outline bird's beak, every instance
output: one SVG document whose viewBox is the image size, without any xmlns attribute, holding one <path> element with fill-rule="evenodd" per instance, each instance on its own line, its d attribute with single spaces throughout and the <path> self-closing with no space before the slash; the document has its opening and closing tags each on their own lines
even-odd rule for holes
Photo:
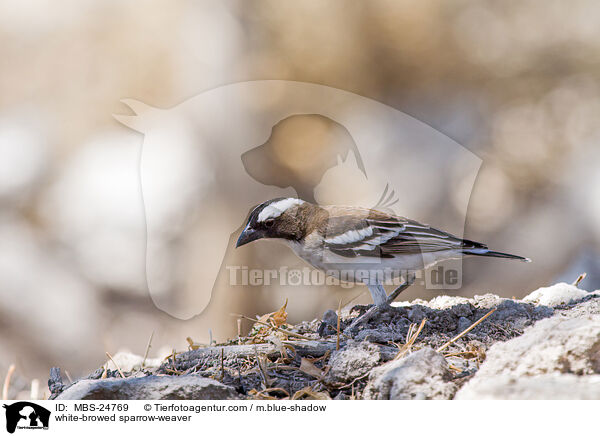
<svg viewBox="0 0 600 436">
<path fill-rule="evenodd" d="M 251 242 L 261 238 L 263 236 L 262 233 L 253 229 L 246 228 L 242 232 L 239 237 L 236 244 L 236 248 L 237 248 Z"/>
</svg>

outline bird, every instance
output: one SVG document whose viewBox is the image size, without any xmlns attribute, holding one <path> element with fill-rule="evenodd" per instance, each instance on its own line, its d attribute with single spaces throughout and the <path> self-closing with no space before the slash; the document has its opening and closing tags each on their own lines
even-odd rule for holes
<svg viewBox="0 0 600 436">
<path fill-rule="evenodd" d="M 271 239 L 281 241 L 292 249 L 294 253 L 314 267 L 347 282 L 364 283 L 372 296 L 375 311 L 387 308 L 400 292 L 412 284 L 414 277 L 406 278 L 402 286 L 388 296 L 383 285 L 386 281 L 398 279 L 403 274 L 425 269 L 443 260 L 460 258 L 464 256 L 479 256 L 511 259 L 530 262 L 526 257 L 490 250 L 485 244 L 457 237 L 449 233 L 411 219 L 375 209 L 352 206 L 317 205 L 298 198 L 276 198 L 263 202 L 251 211 L 236 243 L 237 248 L 260 239 Z"/>
</svg>

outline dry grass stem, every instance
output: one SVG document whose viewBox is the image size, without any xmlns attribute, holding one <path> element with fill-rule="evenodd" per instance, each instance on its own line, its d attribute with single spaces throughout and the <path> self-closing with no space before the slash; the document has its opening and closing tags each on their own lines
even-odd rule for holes
<svg viewBox="0 0 600 436">
<path fill-rule="evenodd" d="M 259 356 L 257 349 L 255 347 L 255 351 L 256 361 L 266 389 L 271 387 L 271 381 L 269 376 L 268 375 L 266 366 L 264 360 L 264 356 Z"/>
<path fill-rule="evenodd" d="M 398 354 L 394 358 L 395 361 L 405 356 L 411 349 L 422 330 L 428 319 L 423 318 L 418 328 L 416 328 L 416 324 L 411 324 L 408 331 L 406 343 L 400 348 Z"/>
<path fill-rule="evenodd" d="M 265 322 L 260 321 L 240 314 L 232 314 L 233 316 L 237 316 L 268 327 L 273 329 L 274 330 L 284 333 L 289 336 L 301 339 L 308 340 L 313 340 L 313 338 L 311 338 L 283 329 L 276 327 Z"/>
<path fill-rule="evenodd" d="M 587 274 L 587 273 L 583 272 L 585 273 L 580 274 L 577 279 L 573 282 L 573 286 L 578 287 L 578 286 L 581 282 L 582 281 L 586 278 Z"/>
<path fill-rule="evenodd" d="M 141 366 L 143 369 L 145 366 L 145 365 L 147 358 L 149 354 L 149 350 L 150 350 L 153 338 L 154 332 L 154 330 L 153 330 L 148 341 Z"/>
<path fill-rule="evenodd" d="M 225 380 L 224 379 L 225 374 L 224 363 L 224 350 L 225 349 L 221 348 L 221 381 Z"/>
<path fill-rule="evenodd" d="M 106 352 L 106 354 L 110 361 L 111 361 L 118 371 L 122 378 L 126 378 L 125 377 L 122 371 L 115 361 L 114 362 L 112 355 L 111 357 L 110 353 Z"/>
<path fill-rule="evenodd" d="M 6 401 L 7 399 L 8 401 L 8 393 L 12 376 L 15 371 L 16 367 L 14 364 L 11 364 L 8 369 L 8 371 L 5 378 L 2 391 L 2 400 Z"/>
</svg>

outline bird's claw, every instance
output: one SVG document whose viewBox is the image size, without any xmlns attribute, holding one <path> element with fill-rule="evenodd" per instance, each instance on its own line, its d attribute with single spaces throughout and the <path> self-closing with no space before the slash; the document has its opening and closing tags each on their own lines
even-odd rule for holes
<svg viewBox="0 0 600 436">
<path fill-rule="evenodd" d="M 402 292 L 412 285 L 415 280 L 415 275 L 413 274 L 407 276 L 405 282 L 392 292 L 384 303 L 377 305 L 372 305 L 366 312 L 355 319 L 344 331 L 345 334 L 351 335 L 355 333 L 360 325 L 366 323 L 372 319 L 377 315 L 387 312 L 393 311 L 395 308 L 391 304 L 398 296 Z"/>
<path fill-rule="evenodd" d="M 354 319 L 350 325 L 344 330 L 344 333 L 351 336 L 357 332 L 359 326 L 367 323 L 376 316 L 383 313 L 394 309 L 388 304 L 384 304 L 382 305 L 373 305 L 363 314 Z"/>
</svg>

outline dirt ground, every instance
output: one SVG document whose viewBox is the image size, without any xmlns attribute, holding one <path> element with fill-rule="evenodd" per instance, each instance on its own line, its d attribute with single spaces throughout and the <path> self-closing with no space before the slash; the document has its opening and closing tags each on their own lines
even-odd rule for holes
<svg viewBox="0 0 600 436">
<path fill-rule="evenodd" d="M 469 299 L 458 297 L 439 297 L 429 302 L 418 300 L 409 304 L 404 303 L 382 312 L 351 331 L 348 327 L 355 318 L 365 313 L 369 306 L 355 306 L 341 309 L 339 320 L 336 311 L 327 311 L 322 319 L 291 325 L 287 323 L 286 307 L 258 318 L 248 335 L 208 347 L 191 342 L 188 351 L 174 353 L 157 366 L 151 367 L 143 363 L 127 371 L 122 370 L 116 361 L 117 370 L 106 364 L 86 378 L 90 380 L 135 379 L 151 375 L 180 377 L 192 374 L 217 381 L 233 389 L 239 398 L 254 399 L 362 399 L 373 369 L 392 361 L 401 359 L 418 350 L 429 347 L 443 355 L 447 364 L 446 382 L 454 385 L 454 392 L 474 375 L 483 361 L 490 346 L 522 335 L 525 328 L 544 318 L 563 312 L 576 310 L 581 301 L 599 297 L 593 294 L 579 301 L 551 307 L 487 294 Z M 53 399 L 68 387 L 63 383 L 60 372 L 55 369 L 49 382 Z"/>
</svg>

